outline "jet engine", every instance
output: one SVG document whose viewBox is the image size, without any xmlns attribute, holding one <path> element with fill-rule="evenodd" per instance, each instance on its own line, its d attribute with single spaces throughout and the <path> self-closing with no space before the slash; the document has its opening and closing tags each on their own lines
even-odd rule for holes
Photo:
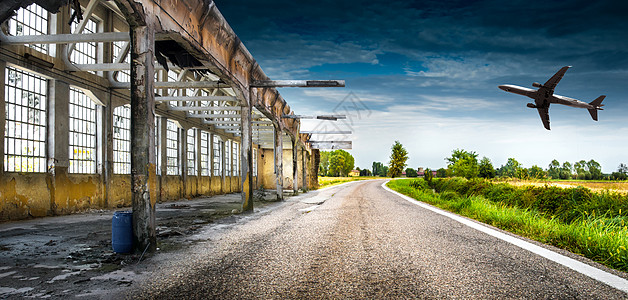
<svg viewBox="0 0 628 300">
<path fill-rule="evenodd" d="M 537 108 L 535 104 L 531 103 L 527 103 L 527 107 L 532 108 Z"/>
<path fill-rule="evenodd" d="M 534 87 L 537 87 L 540 88 L 544 86 L 540 84 L 541 83 L 535 82 L 531 85 Z"/>
</svg>

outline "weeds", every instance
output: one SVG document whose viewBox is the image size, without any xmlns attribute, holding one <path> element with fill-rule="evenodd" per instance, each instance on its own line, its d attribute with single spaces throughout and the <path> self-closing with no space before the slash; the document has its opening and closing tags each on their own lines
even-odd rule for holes
<svg viewBox="0 0 628 300">
<path fill-rule="evenodd" d="M 421 179 L 399 180 L 389 182 L 388 186 L 404 194 L 439 207 L 532 239 L 559 247 L 584 256 L 618 270 L 628 271 L 628 218 L 625 214 L 628 200 L 625 196 L 615 193 L 593 193 L 589 190 L 581 187 L 564 189 L 555 187 L 514 187 L 504 183 L 495 184 L 485 180 L 443 179 L 434 179 L 431 187 Z M 432 192 L 433 188 L 437 193 Z"/>
</svg>

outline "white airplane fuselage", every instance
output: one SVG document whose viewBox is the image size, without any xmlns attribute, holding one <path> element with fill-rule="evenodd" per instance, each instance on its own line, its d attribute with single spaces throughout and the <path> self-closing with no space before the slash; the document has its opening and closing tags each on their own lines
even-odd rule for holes
<svg viewBox="0 0 628 300">
<path fill-rule="evenodd" d="M 526 96 L 533 99 L 538 103 L 548 103 L 546 104 L 555 103 L 579 108 L 592 109 L 599 109 L 599 107 L 595 107 L 588 103 L 579 100 L 564 96 L 552 94 L 553 93 L 543 93 L 540 88 L 538 91 L 533 89 L 523 87 L 515 85 L 505 84 L 507 85 L 500 85 L 499 88 L 505 91 L 517 94 Z"/>
</svg>

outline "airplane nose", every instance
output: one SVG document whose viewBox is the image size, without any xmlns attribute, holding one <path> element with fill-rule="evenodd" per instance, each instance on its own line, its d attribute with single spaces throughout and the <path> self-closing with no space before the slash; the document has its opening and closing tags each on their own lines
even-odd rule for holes
<svg viewBox="0 0 628 300">
<path fill-rule="evenodd" d="M 509 90 L 508 86 L 504 85 L 497 86 L 499 87 L 499 88 L 505 91 L 509 91 Z"/>
</svg>

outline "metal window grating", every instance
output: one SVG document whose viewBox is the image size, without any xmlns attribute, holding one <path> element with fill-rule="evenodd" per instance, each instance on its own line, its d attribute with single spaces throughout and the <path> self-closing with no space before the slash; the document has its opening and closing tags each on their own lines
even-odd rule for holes
<svg viewBox="0 0 628 300">
<path fill-rule="evenodd" d="M 77 64 L 95 64 L 97 61 L 97 42 L 88 42 L 86 43 L 76 43 L 70 57 L 70 62 Z M 86 24 L 83 33 L 97 33 L 97 22 L 92 19 L 89 19 Z M 71 26 L 73 34 L 78 25 L 78 20 L 74 21 Z"/>
<path fill-rule="evenodd" d="M 118 42 L 113 42 L 113 57 L 114 61 L 116 61 L 122 53 L 121 53 L 124 47 L 128 42 L 124 41 L 116 41 Z M 130 71 L 128 70 L 121 70 L 116 72 L 115 79 L 119 82 L 130 82 Z M 121 61 L 125 63 L 130 63 L 129 58 L 130 55 L 127 53 L 125 56 L 124 60 Z"/>
<path fill-rule="evenodd" d="M 232 170 L 233 176 L 238 176 L 239 174 L 239 168 L 238 159 L 239 157 L 238 152 L 238 148 L 239 144 L 237 142 L 233 141 L 232 144 L 232 166 L 233 164 Z"/>
<path fill-rule="evenodd" d="M 129 105 L 116 107 L 113 112 L 113 170 L 114 174 L 130 174 L 131 167 L 130 148 L 130 118 L 131 110 Z"/>
<path fill-rule="evenodd" d="M 161 153 L 159 145 L 160 141 L 159 135 L 160 131 L 161 118 L 157 116 L 156 115 L 154 120 L 155 128 L 155 157 L 156 173 L 157 175 L 161 175 Z"/>
<path fill-rule="evenodd" d="M 209 132 L 201 131 L 200 158 L 201 177 L 202 176 L 208 176 L 210 175 L 210 171 L 209 160 L 210 160 L 209 153 L 210 150 L 209 145 L 210 140 L 210 136 Z"/>
<path fill-rule="evenodd" d="M 192 128 L 187 130 L 187 141 L 186 139 L 187 145 L 187 175 L 191 175 L 193 176 L 197 175 L 196 158 L 196 128 Z"/>
<path fill-rule="evenodd" d="M 166 143 L 167 175 L 179 175 L 179 157 L 178 153 L 179 149 L 178 144 L 178 127 L 172 119 L 167 121 Z"/>
<path fill-rule="evenodd" d="M 75 88 L 70 88 L 69 109 L 69 173 L 79 173 L 90 174 L 96 172 L 96 104 L 81 91 Z"/>
<path fill-rule="evenodd" d="M 221 139 L 217 135 L 213 135 L 213 175 L 216 176 L 222 176 L 222 170 Z"/>
<path fill-rule="evenodd" d="M 34 35 L 48 35 L 48 12 L 41 7 L 35 4 L 32 4 L 26 8 L 21 8 L 16 12 L 17 14 L 10 19 L 8 23 L 8 34 L 13 36 Z M 28 46 L 48 55 L 48 44 L 32 44 Z"/>
<path fill-rule="evenodd" d="M 5 80 L 5 106 L 6 110 L 5 119 L 5 137 L 4 170 L 8 172 L 46 172 L 46 102 L 47 82 L 45 78 L 7 66 Z"/>
</svg>

